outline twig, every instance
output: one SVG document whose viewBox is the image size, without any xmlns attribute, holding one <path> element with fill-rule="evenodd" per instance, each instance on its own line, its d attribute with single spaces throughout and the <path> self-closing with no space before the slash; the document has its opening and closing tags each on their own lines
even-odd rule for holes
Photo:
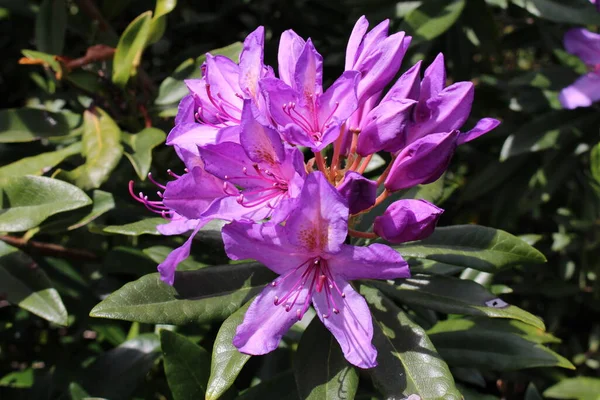
<svg viewBox="0 0 600 400">
<path fill-rule="evenodd" d="M 6 235 L 1 235 L 0 240 L 1 240 L 8 244 L 21 249 L 25 249 L 42 255 L 75 260 L 92 261 L 100 259 L 98 255 L 87 250 L 67 248 L 56 244 L 33 241 L 28 241 L 22 238 L 19 238 Z"/>
</svg>

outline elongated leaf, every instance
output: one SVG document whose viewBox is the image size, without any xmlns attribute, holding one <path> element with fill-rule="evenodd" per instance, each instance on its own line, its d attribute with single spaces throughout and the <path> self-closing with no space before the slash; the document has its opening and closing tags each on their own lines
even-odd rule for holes
<svg viewBox="0 0 600 400">
<path fill-rule="evenodd" d="M 278 400 L 296 400 L 299 398 L 294 377 L 293 371 L 290 370 L 282 373 L 269 380 L 264 381 L 259 384 L 248 389 L 241 393 L 239 397 L 235 400 L 261 400 L 271 398 L 275 398 Z M 346 397 L 341 397 L 344 399 L 349 399 Z"/>
<path fill-rule="evenodd" d="M 69 391 L 70 399 L 73 400 L 85 400 L 85 399 L 90 397 L 88 393 L 78 384 L 74 382 L 69 385 Z"/>
<path fill-rule="evenodd" d="M 378 366 L 368 370 L 373 382 L 385 398 L 392 398 L 402 394 L 406 396 L 417 394 L 424 400 L 459 400 L 463 397 L 456 388 L 453 377 L 447 365 L 441 358 L 425 332 L 419 325 L 411 321 L 404 312 L 391 301 L 383 296 L 378 290 L 362 285 L 361 292 L 365 297 L 371 308 L 374 320 L 374 336 L 373 343 L 378 351 Z"/>
<path fill-rule="evenodd" d="M 345 359 L 337 341 L 324 326 L 318 318 L 314 318 L 303 334 L 299 344 L 294 363 L 294 371 L 298 390 L 300 398 L 308 400 L 353 399 L 357 390 L 359 377 L 354 367 L 349 364 Z"/>
<path fill-rule="evenodd" d="M 120 38 L 115 53 L 113 63 L 113 72 L 112 81 L 117 85 L 121 87 L 125 86 L 131 76 L 135 76 L 137 72 L 137 68 L 141 61 L 141 56 L 149 36 L 150 32 L 152 17 L 152 11 L 147 11 L 139 16 L 130 23 Z"/>
<path fill-rule="evenodd" d="M 123 148 L 120 143 L 121 130 L 112 118 L 102 109 L 96 108 L 97 113 L 85 110 L 84 115 L 83 154 L 86 158 L 85 164 L 72 171 L 64 173 L 67 178 L 73 181 L 80 187 L 86 189 L 92 189 L 97 188 L 109 178 L 111 172 L 115 168 L 122 156 L 123 152 Z"/>
<path fill-rule="evenodd" d="M 80 142 L 75 143 L 62 149 L 51 152 L 44 153 L 30 157 L 26 157 L 0 168 L 0 179 L 5 178 L 22 176 L 27 175 L 41 175 L 47 172 L 67 158 L 81 152 L 82 146 Z"/>
<path fill-rule="evenodd" d="M 111 233 L 124 235 L 131 236 L 138 236 L 143 234 L 160 235 L 160 234 L 156 228 L 159 224 L 160 225 L 164 224 L 168 222 L 163 218 L 149 218 L 135 222 L 123 225 L 113 225 L 104 227 L 102 232 Z"/>
<path fill-rule="evenodd" d="M 10 373 L 0 378 L 0 387 L 25 388 L 30 388 L 33 386 L 35 378 L 33 368 L 28 368 L 23 370 Z"/>
<path fill-rule="evenodd" d="M 54 288 L 45 272 L 27 255 L 23 252 L 0 241 L 0 292 L 6 300 L 47 320 L 62 325 L 67 325 L 67 312 L 58 293 Z"/>
<path fill-rule="evenodd" d="M 122 134 L 121 139 L 123 142 L 131 148 L 131 152 L 125 152 L 125 154 L 131 163 L 140 179 L 143 180 L 147 177 L 150 168 L 152 157 L 152 150 L 157 146 L 165 141 L 166 135 L 162 130 L 155 128 L 147 128 L 133 135 L 129 134 Z"/>
<path fill-rule="evenodd" d="M 157 42 L 163 35 L 166 28 L 167 18 L 166 20 L 166 15 L 175 9 L 177 2 L 176 0 L 157 0 L 155 9 L 151 24 L 150 30 L 149 37 L 147 44 L 152 44 Z"/>
<path fill-rule="evenodd" d="M 67 25 L 67 5 L 65 0 L 44 0 L 41 5 L 36 18 L 35 31 L 36 46 L 42 52 L 59 55 L 63 53 L 64 42 Z"/>
<path fill-rule="evenodd" d="M 559 399 L 595 400 L 598 400 L 600 393 L 600 379 L 582 376 L 573 378 L 565 379 L 545 390 L 543 394 L 545 397 Z"/>
<path fill-rule="evenodd" d="M 412 279 L 399 280 L 397 285 L 376 281 L 369 281 L 369 285 L 379 289 L 388 296 L 403 303 L 432 309 L 440 312 L 452 314 L 463 314 L 477 316 L 486 316 L 492 318 L 500 318 L 515 319 L 543 330 L 546 329 L 541 319 L 515 306 L 508 304 L 474 281 L 464 280 L 443 276 L 435 276 L 415 275 Z"/>
<path fill-rule="evenodd" d="M 449 227 L 439 228 L 428 238 L 422 241 L 394 247 L 403 255 L 408 258 L 427 259 L 453 265 L 471 268 L 486 272 L 494 272 L 500 269 L 511 265 L 525 263 L 541 263 L 546 261 L 543 254 L 522 240 L 504 231 L 475 225 L 458 225 Z"/>
<path fill-rule="evenodd" d="M 502 371 L 538 367 L 559 367 L 571 369 L 576 369 L 569 361 L 551 350 L 539 344 L 537 340 L 531 341 L 525 336 L 505 330 L 492 329 L 488 326 L 475 324 L 466 329 L 432 332 L 428 335 L 442 356 L 450 365 L 460 367 L 473 367 L 488 370 L 497 370 Z M 453 327 L 445 325 L 449 328 Z"/>
<path fill-rule="evenodd" d="M 191 59 L 186 60 L 179 66 L 175 70 L 172 75 L 168 77 L 160 84 L 159 92 L 154 104 L 161 105 L 167 105 L 176 103 L 181 100 L 184 96 L 188 94 L 188 89 L 184 82 L 185 79 L 201 78 L 200 66 L 204 63 L 206 56 L 202 55 L 195 60 Z M 228 46 L 210 51 L 211 55 L 223 55 L 237 62 L 238 56 L 242 49 L 242 45 L 239 41 Z"/>
<path fill-rule="evenodd" d="M 91 316 L 142 322 L 146 323 L 173 324 L 200 323 L 213 320 L 222 320 L 228 317 L 250 298 L 263 288 L 266 283 L 274 278 L 274 274 L 264 267 L 255 263 L 244 263 L 246 264 L 223 265 L 192 271 L 176 272 L 174 286 L 170 286 L 160 281 L 158 273 L 150 274 L 126 285 L 109 296 L 90 311 Z"/>
<path fill-rule="evenodd" d="M 419 7 L 409 12 L 406 16 L 400 30 L 404 30 L 413 37 L 413 42 L 417 43 L 424 41 L 432 40 L 446 31 L 458 20 L 465 6 L 465 0 L 455 0 L 451 1 L 435 0 L 431 0 L 422 3 Z"/>
<path fill-rule="evenodd" d="M 244 366 L 251 356 L 239 352 L 232 342 L 238 325 L 242 323 L 246 312 L 252 301 L 248 302 L 224 321 L 216 336 L 212 354 L 211 368 L 206 391 L 206 400 L 217 400 L 231 387 Z"/>
<path fill-rule="evenodd" d="M 91 203 L 91 199 L 80 189 L 63 181 L 44 177 L 26 176 L 25 177 L 11 178 L 0 181 L 0 190 L 2 194 L 0 212 L 0 231 L 9 232 L 19 232 L 34 228 L 51 215 L 83 207 Z"/>
<path fill-rule="evenodd" d="M 30 142 L 46 138 L 53 138 L 68 135 L 70 131 L 69 123 L 65 115 L 38 109 L 28 108 L 21 108 L 19 109 L 8 109 L 0 110 L 0 143 Z"/>
<path fill-rule="evenodd" d="M 600 15 L 591 3 L 585 0 L 570 0 L 568 3 L 560 0 L 532 0 L 541 17 L 557 22 L 571 23 L 580 25 L 593 24 L 597 25 L 600 24 Z"/>
<path fill-rule="evenodd" d="M 592 147 L 590 154 L 590 168 L 592 176 L 598 185 L 600 185 L 600 143 L 598 143 Z"/>
<path fill-rule="evenodd" d="M 152 246 L 154 247 L 147 248 L 143 250 L 143 253 L 151 259 L 157 264 L 162 263 L 173 250 L 172 248 L 165 246 Z M 207 267 L 209 265 L 193 260 L 195 259 L 191 256 L 185 260 L 180 263 L 177 267 L 179 271 L 184 271 L 197 270 L 201 268 Z"/>
<path fill-rule="evenodd" d="M 194 400 L 203 398 L 205 393 L 210 367 L 210 361 L 208 353 L 201 347 L 191 342 L 183 336 L 167 330 L 162 330 L 160 334 L 161 347 L 163 352 L 164 366 L 165 372 L 174 400 Z"/>
</svg>

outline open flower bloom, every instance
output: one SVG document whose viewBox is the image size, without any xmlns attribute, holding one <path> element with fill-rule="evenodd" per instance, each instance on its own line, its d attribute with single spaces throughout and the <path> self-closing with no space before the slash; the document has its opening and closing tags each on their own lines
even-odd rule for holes
<svg viewBox="0 0 600 400">
<path fill-rule="evenodd" d="M 559 96 L 559 100 L 564 108 L 573 109 L 579 107 L 587 107 L 600 99 L 600 35 L 581 28 L 570 29 L 565 35 L 564 42 L 566 51 L 579 57 L 588 67 L 590 71 L 562 90 Z"/>
<path fill-rule="evenodd" d="M 264 264 L 281 276 L 267 286 L 253 302 L 246 313 L 243 323 L 238 327 L 233 343 L 241 352 L 256 355 L 264 354 L 276 349 L 283 335 L 296 321 L 301 320 L 310 305 L 314 306 L 318 317 L 338 341 L 347 360 L 358 367 L 367 368 L 376 366 L 377 350 L 372 346 L 373 328 L 371 314 L 365 301 L 347 281 L 366 278 L 381 279 L 405 278 L 409 276 L 408 265 L 396 251 L 382 244 L 360 247 L 344 244 L 348 229 L 348 209 L 343 198 L 319 171 L 308 175 L 300 196 L 298 206 L 290 215 L 285 225 L 260 225 L 243 222 L 234 222 L 222 228 L 226 253 L 234 260 L 252 258 Z"/>
</svg>

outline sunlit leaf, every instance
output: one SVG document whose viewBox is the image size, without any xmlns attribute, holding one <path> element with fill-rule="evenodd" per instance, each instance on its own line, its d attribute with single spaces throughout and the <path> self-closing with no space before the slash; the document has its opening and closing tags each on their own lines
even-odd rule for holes
<svg viewBox="0 0 600 400">
<path fill-rule="evenodd" d="M 578 377 L 565 379 L 545 390 L 543 394 L 545 397 L 557 399 L 566 399 L 589 400 L 598 400 L 600 392 L 600 379 L 589 377 L 582 376 Z"/>
<path fill-rule="evenodd" d="M 111 233 L 124 235 L 131 236 L 138 236 L 143 234 L 160 235 L 156 228 L 159 225 L 164 224 L 168 222 L 163 218 L 148 218 L 136 222 L 123 225 L 113 225 L 104 227 L 103 231 L 107 233 Z"/>
<path fill-rule="evenodd" d="M 62 113 L 55 113 L 43 110 L 30 108 L 21 108 L 19 109 L 8 109 L 0 110 L 0 143 L 30 142 L 46 138 L 53 138 L 68 135 L 70 132 L 69 124 L 67 118 Z"/>
<path fill-rule="evenodd" d="M 131 150 L 127 149 L 125 153 L 135 170 L 141 180 L 144 180 L 147 176 L 150 169 L 152 157 L 152 150 L 157 146 L 165 141 L 166 135 L 162 130 L 155 128 L 147 128 L 135 134 L 128 134 L 124 133 L 121 135 L 121 139 Z"/>
<path fill-rule="evenodd" d="M 49 171 L 68 157 L 80 153 L 82 149 L 81 142 L 77 142 L 69 146 L 55 151 L 43 153 L 35 156 L 20 158 L 22 159 L 2 167 L 0 167 L 0 179 L 4 178 L 28 175 L 42 175 Z"/>
<path fill-rule="evenodd" d="M 152 17 L 152 11 L 147 11 L 132 21 L 121 36 L 114 56 L 112 81 L 117 85 L 123 87 L 126 85 L 131 76 L 135 76 L 140 63 L 142 54 L 150 33 Z"/>
<path fill-rule="evenodd" d="M 35 33 L 36 47 L 42 52 L 59 55 L 63 53 L 64 42 L 67 25 L 67 4 L 66 0 L 44 0 L 41 5 L 36 18 L 35 29 Z"/>
</svg>

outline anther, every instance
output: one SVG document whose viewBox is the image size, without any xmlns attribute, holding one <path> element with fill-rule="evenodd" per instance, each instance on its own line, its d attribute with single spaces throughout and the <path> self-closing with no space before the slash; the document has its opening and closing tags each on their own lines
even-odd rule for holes
<svg viewBox="0 0 600 400">
<path fill-rule="evenodd" d="M 277 306 L 279 301 L 279 300 L 278 296 L 275 296 L 274 298 L 274 302 L 273 302 L 275 306 Z"/>
<path fill-rule="evenodd" d="M 299 309 L 297 309 L 296 315 L 299 321 L 300 320 L 302 319 L 301 310 Z"/>
<path fill-rule="evenodd" d="M 334 314 L 339 314 L 339 310 L 335 308 L 332 309 L 332 310 Z"/>
</svg>

